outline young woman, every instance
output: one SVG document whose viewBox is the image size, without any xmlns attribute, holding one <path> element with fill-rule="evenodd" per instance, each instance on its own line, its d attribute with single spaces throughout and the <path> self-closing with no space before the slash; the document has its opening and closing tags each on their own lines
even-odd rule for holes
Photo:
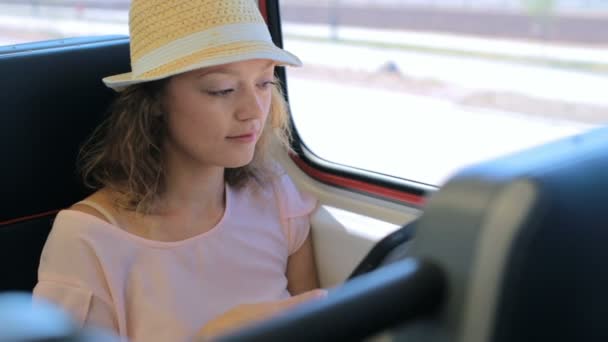
<svg viewBox="0 0 608 342">
<path fill-rule="evenodd" d="M 287 149 L 290 135 L 285 104 L 274 77 L 276 65 L 300 65 L 297 57 L 275 46 L 254 0 L 132 0 L 130 15 L 132 72 L 105 78 L 105 84 L 119 92 L 109 117 L 84 147 L 81 162 L 85 182 L 96 190 L 91 196 L 58 214 L 42 255 L 38 283 L 33 294 L 64 306 L 80 324 L 107 328 L 133 341 L 185 341 L 197 336 L 213 336 L 258 319 L 265 318 L 303 301 L 324 296 L 318 285 L 309 231 L 309 216 L 316 206 L 316 200 L 298 190 L 269 154 L 270 145 L 278 143 Z"/>
</svg>

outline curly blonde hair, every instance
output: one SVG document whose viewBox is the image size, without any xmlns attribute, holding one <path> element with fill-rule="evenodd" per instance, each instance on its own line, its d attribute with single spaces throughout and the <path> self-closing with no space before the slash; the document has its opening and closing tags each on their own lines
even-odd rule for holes
<svg viewBox="0 0 608 342">
<path fill-rule="evenodd" d="M 166 123 L 161 101 L 168 79 L 155 81 L 133 85 L 120 92 L 110 108 L 109 116 L 96 129 L 80 150 L 78 165 L 85 186 L 94 190 L 108 188 L 117 194 L 116 203 L 120 208 L 149 214 L 153 203 L 164 190 L 164 169 L 161 145 L 166 135 Z M 269 116 L 261 136 L 256 145 L 252 162 L 242 167 L 225 169 L 225 180 L 229 185 L 240 188 L 252 180 L 262 184 L 268 180 L 268 175 L 273 175 L 273 168 L 269 162 L 270 145 L 272 140 L 276 140 L 281 146 L 290 151 L 291 134 L 286 102 L 279 86 L 273 86 Z"/>
</svg>

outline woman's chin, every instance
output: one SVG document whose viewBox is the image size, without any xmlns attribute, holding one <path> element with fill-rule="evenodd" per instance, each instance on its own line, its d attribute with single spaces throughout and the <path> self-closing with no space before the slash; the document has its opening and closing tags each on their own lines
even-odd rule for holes
<svg viewBox="0 0 608 342">
<path fill-rule="evenodd" d="M 253 158 L 253 154 L 248 156 L 240 156 L 236 158 L 232 158 L 231 160 L 226 161 L 225 165 L 225 168 L 237 168 L 244 167 L 248 165 L 252 162 Z"/>
</svg>

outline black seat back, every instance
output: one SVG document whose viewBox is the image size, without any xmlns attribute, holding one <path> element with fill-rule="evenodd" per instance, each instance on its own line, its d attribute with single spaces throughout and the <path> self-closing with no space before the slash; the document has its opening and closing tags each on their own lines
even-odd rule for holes
<svg viewBox="0 0 608 342">
<path fill-rule="evenodd" d="M 81 185 L 75 167 L 76 158 L 81 145 L 101 121 L 114 94 L 112 90 L 106 88 L 101 81 L 103 77 L 129 71 L 129 50 L 127 37 L 108 36 L 83 39 L 28 44 L 12 47 L 4 47 L 0 52 L 0 92 L 1 96 L 0 121 L 0 147 L 2 151 L 2 166 L 0 170 L 0 187 L 3 191 L 2 204 L 0 211 L 0 291 L 13 290 L 31 290 L 35 284 L 39 257 L 43 245 L 49 232 L 55 213 L 85 196 L 87 192 Z"/>
</svg>

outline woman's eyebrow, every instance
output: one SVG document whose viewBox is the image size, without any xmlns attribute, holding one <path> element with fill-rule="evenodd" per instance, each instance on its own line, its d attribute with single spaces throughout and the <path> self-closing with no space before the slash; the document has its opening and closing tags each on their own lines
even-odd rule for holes
<svg viewBox="0 0 608 342">
<path fill-rule="evenodd" d="M 214 74 L 218 74 L 235 75 L 236 73 L 229 70 L 222 69 L 219 69 L 215 70 L 207 70 L 200 72 L 197 76 L 197 78 L 201 78 Z"/>
<path fill-rule="evenodd" d="M 268 61 L 264 67 L 262 69 L 265 71 L 271 68 L 274 68 L 275 64 L 275 62 L 273 61 Z"/>
<path fill-rule="evenodd" d="M 234 75 L 238 75 L 239 73 L 238 71 L 230 67 L 222 66 L 218 66 L 220 67 L 211 68 L 207 70 L 201 71 L 197 76 L 197 78 L 201 78 L 208 75 L 213 74 L 221 74 Z M 268 63 L 263 66 L 260 70 L 261 73 L 268 71 L 269 69 L 274 68 L 274 62 L 272 61 L 268 61 Z"/>
</svg>

